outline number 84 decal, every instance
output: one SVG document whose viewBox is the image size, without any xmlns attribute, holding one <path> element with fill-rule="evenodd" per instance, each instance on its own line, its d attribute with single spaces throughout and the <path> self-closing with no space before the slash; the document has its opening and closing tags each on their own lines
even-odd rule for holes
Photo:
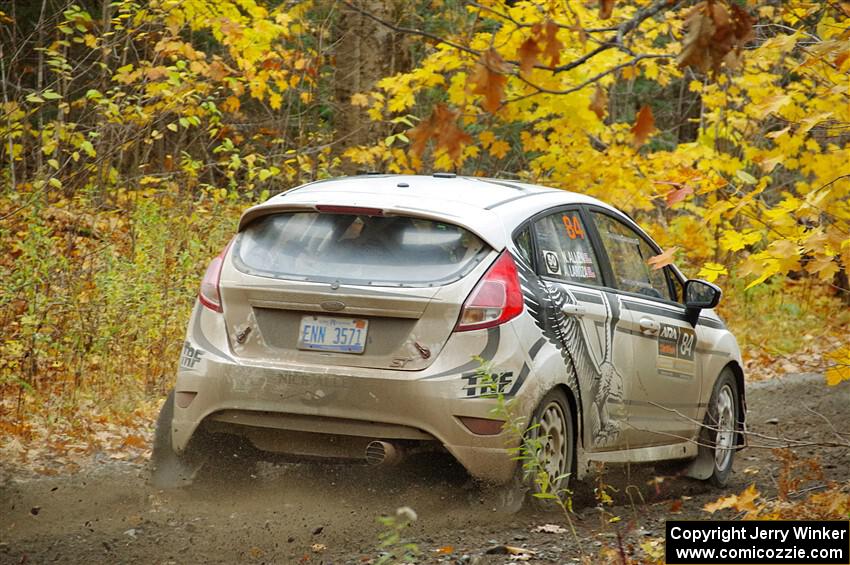
<svg viewBox="0 0 850 565">
<path fill-rule="evenodd" d="M 694 351 L 696 343 L 696 336 L 694 330 L 687 328 L 683 328 L 666 324 L 662 324 L 658 342 L 658 354 L 661 356 L 692 361 L 694 360 Z"/>
</svg>

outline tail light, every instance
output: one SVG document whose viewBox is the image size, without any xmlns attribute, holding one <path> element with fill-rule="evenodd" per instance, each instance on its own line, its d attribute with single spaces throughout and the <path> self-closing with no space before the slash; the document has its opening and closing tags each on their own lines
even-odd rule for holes
<svg viewBox="0 0 850 565">
<path fill-rule="evenodd" d="M 222 313 L 222 309 L 220 291 L 220 277 L 224 259 L 230 246 L 229 242 L 219 255 L 212 260 L 207 268 L 201 283 L 198 297 L 201 303 L 206 307 L 216 312 Z"/>
<path fill-rule="evenodd" d="M 516 317 L 523 311 L 523 299 L 517 269 L 513 259 L 509 252 L 505 250 L 492 265 L 478 283 L 464 303 L 455 331 L 467 331 L 492 327 L 502 324 Z"/>
</svg>

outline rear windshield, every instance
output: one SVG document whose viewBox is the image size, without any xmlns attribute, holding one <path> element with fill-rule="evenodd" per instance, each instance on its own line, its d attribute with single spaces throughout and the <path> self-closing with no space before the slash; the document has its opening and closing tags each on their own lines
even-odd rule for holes
<svg viewBox="0 0 850 565">
<path fill-rule="evenodd" d="M 287 279 L 387 286 L 426 286 L 448 283 L 463 277 L 481 261 L 490 249 L 479 237 L 456 225 L 418 218 L 293 212 L 265 216 L 250 224 L 240 235 L 235 243 L 234 258 L 237 268 L 246 273 Z"/>
</svg>

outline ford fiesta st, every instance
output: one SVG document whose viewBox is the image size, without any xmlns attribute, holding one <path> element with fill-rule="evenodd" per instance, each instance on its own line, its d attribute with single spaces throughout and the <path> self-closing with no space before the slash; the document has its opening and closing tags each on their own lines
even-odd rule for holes
<svg viewBox="0 0 850 565">
<path fill-rule="evenodd" d="M 241 437 L 260 450 L 297 456 L 391 462 L 414 450 L 448 450 L 474 478 L 505 484 L 519 473 L 510 451 L 517 443 L 494 414 L 494 385 L 542 440 L 541 463 L 553 478 L 584 475 L 592 462 L 618 463 L 682 460 L 689 475 L 723 485 L 730 474 L 735 451 L 742 446 L 745 410 L 742 362 L 736 340 L 713 310 L 722 294 L 712 283 L 686 279 L 674 265 L 655 270 L 647 261 L 662 251 L 633 220 L 606 203 L 580 194 L 510 181 L 437 174 L 430 176 L 370 175 L 313 182 L 274 197 L 242 214 L 237 234 L 206 270 L 188 328 L 175 385 L 159 416 L 153 455 L 153 482 L 166 485 L 176 476 L 188 481 L 202 461 L 217 463 L 204 449 L 213 433 Z M 496 375 L 484 381 L 479 370 L 484 362 Z"/>
</svg>

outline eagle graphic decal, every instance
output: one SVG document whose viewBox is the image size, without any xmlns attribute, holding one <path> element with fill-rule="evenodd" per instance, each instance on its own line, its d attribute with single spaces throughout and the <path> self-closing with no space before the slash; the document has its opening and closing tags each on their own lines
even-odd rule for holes
<svg viewBox="0 0 850 565">
<path fill-rule="evenodd" d="M 604 342 L 601 362 L 597 361 L 591 353 L 589 341 L 581 322 L 576 316 L 564 314 L 564 306 L 579 303 L 570 291 L 557 284 L 550 284 L 537 275 L 524 258 L 514 255 L 527 309 L 549 343 L 559 350 L 566 365 L 568 384 L 578 395 L 577 401 L 580 409 L 588 411 L 589 436 L 593 447 L 605 447 L 615 442 L 619 436 L 622 423 L 609 417 L 607 403 L 623 401 L 623 377 L 613 365 L 613 341 L 615 328 L 620 318 L 619 297 L 610 298 L 607 293 L 601 293 L 607 314 L 604 331 Z"/>
</svg>

